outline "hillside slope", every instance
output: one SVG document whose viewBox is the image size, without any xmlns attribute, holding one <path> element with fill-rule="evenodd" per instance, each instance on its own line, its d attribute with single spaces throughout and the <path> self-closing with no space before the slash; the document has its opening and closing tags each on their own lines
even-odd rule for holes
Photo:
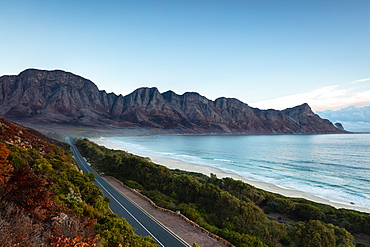
<svg viewBox="0 0 370 247">
<path fill-rule="evenodd" d="M 152 239 L 140 237 L 135 234 L 133 228 L 123 219 L 114 214 L 109 210 L 108 201 L 104 196 L 102 191 L 93 182 L 94 174 L 82 174 L 79 170 L 71 156 L 68 145 L 51 139 L 36 131 L 0 118 L 0 247 L 17 246 L 134 246 L 138 247 L 145 246 L 157 246 Z"/>
</svg>

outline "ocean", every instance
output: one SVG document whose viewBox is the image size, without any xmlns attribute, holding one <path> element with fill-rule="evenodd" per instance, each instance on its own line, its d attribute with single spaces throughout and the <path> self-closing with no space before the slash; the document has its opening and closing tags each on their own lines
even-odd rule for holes
<svg viewBox="0 0 370 247">
<path fill-rule="evenodd" d="M 348 202 L 365 207 L 370 208 L 370 134 L 334 134 L 332 135 L 204 135 L 172 135 L 137 137 L 104 138 L 108 141 L 120 146 L 124 150 L 134 153 L 167 158 L 207 167 L 213 167 L 230 174 L 236 174 L 245 178 L 269 183 L 338 201 Z"/>
</svg>

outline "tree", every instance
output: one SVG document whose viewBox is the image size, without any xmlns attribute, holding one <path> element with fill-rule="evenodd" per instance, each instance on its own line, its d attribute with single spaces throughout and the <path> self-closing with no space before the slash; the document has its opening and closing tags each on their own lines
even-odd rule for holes
<svg viewBox="0 0 370 247">
<path fill-rule="evenodd" d="M 301 203 L 297 205 L 296 204 L 295 210 L 294 212 L 299 219 L 304 220 L 320 220 L 324 218 L 325 216 L 325 215 L 318 207 L 311 205 L 307 203 Z"/>
<path fill-rule="evenodd" d="M 276 199 L 269 200 L 267 204 L 267 205 L 275 211 L 277 211 L 281 213 L 286 214 L 294 210 L 295 209 L 295 205 L 291 200 L 282 198 L 274 198 Z"/>
<path fill-rule="evenodd" d="M 16 173 L 10 178 L 6 185 L 6 189 L 0 195 L 0 199 L 11 202 L 15 203 L 15 205 L 22 207 L 27 211 L 37 213 L 38 217 L 44 218 L 49 213 L 51 213 L 54 203 L 49 199 L 52 193 L 47 189 L 50 189 L 52 185 L 51 181 L 46 180 L 41 177 L 36 175 L 31 168 L 27 164 L 18 169 Z"/>
<path fill-rule="evenodd" d="M 336 242 L 337 246 L 349 247 L 354 246 L 352 242 L 353 242 L 354 238 L 346 229 L 335 226 L 331 224 L 328 224 L 327 227 L 333 231 L 335 235 L 336 238 Z"/>
<path fill-rule="evenodd" d="M 7 149 L 6 145 L 2 143 L 0 143 L 0 185 L 2 188 L 5 184 L 10 178 L 14 169 L 12 165 L 8 163 L 8 160 L 9 154 L 12 152 L 8 149 Z"/>
<path fill-rule="evenodd" d="M 37 246 L 37 242 L 42 239 L 43 235 L 47 235 L 41 224 L 34 222 L 28 213 L 24 212 L 21 207 L 15 205 L 15 204 L 1 200 L 0 201 L 0 246 L 6 247 L 15 246 Z"/>
<path fill-rule="evenodd" d="M 298 222 L 294 228 L 291 235 L 292 237 L 292 242 L 291 246 L 304 247 L 333 247 L 337 246 L 336 243 L 336 238 L 333 230 L 327 227 L 318 220 L 312 220 L 306 223 L 302 222 Z"/>
<path fill-rule="evenodd" d="M 97 246 L 97 239 L 82 240 L 82 238 L 80 237 L 70 238 L 62 236 L 57 236 L 59 237 L 54 237 L 50 240 L 50 244 L 51 246 L 60 247 L 92 247 Z"/>
</svg>

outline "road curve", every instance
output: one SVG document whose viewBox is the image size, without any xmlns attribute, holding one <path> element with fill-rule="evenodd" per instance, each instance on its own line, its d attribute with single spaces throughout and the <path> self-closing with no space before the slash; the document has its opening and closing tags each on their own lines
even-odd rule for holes
<svg viewBox="0 0 370 247">
<path fill-rule="evenodd" d="M 67 140 L 70 145 L 75 159 L 84 173 L 92 172 L 96 175 L 95 184 L 99 186 L 103 192 L 105 196 L 111 199 L 110 206 L 111 210 L 120 217 L 124 218 L 136 229 L 135 233 L 142 236 L 151 236 L 160 246 L 167 247 L 178 247 L 191 246 L 183 240 L 145 211 L 110 184 L 90 167 L 89 165 L 79 152 L 77 148 Z"/>
</svg>

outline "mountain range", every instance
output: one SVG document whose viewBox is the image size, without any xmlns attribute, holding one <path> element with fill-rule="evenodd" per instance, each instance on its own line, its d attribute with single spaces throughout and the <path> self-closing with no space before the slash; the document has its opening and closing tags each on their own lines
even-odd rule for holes
<svg viewBox="0 0 370 247">
<path fill-rule="evenodd" d="M 179 95 L 172 91 L 162 93 L 156 88 L 139 88 L 126 96 L 118 95 L 101 90 L 91 81 L 80 76 L 60 70 L 51 71 L 34 69 L 28 69 L 17 75 L 6 75 L 0 77 L 0 116 L 12 120 L 25 124 L 55 124 L 69 126 L 83 126 L 118 129 L 144 129 L 174 133 L 219 133 L 252 134 L 305 134 L 328 133 L 344 133 L 345 131 L 333 125 L 329 120 L 323 119 L 313 112 L 308 104 L 304 104 L 283 110 L 263 110 L 251 107 L 237 99 L 221 97 L 213 101 L 195 92 L 189 92 Z"/>
</svg>

